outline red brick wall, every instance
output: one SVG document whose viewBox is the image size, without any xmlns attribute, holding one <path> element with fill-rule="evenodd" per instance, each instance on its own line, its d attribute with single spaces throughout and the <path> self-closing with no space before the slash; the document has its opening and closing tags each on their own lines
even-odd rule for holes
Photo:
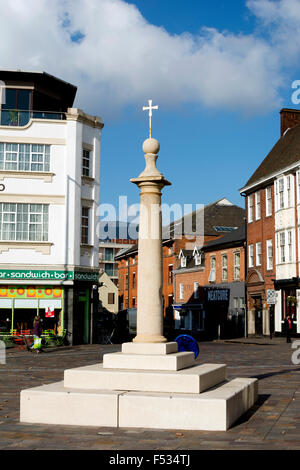
<svg viewBox="0 0 300 470">
<path fill-rule="evenodd" d="M 281 115 L 281 136 L 283 135 L 286 130 L 286 129 L 291 128 L 300 123 L 300 110 L 290 109 L 282 109 L 280 113 Z"/>
<path fill-rule="evenodd" d="M 255 193 L 251 193 L 253 196 L 253 222 L 249 223 L 248 220 L 248 197 L 246 198 L 247 226 L 247 256 L 248 276 L 255 267 L 258 272 L 259 271 L 265 283 L 262 287 L 256 289 L 258 293 L 260 289 L 264 300 L 262 301 L 266 301 L 266 289 L 274 289 L 273 279 L 275 278 L 275 234 L 274 211 L 274 185 L 272 185 L 272 215 L 267 217 L 266 214 L 266 195 L 265 188 L 259 190 L 261 203 L 261 216 L 260 220 L 255 221 Z M 273 254 L 273 270 L 267 270 L 267 256 L 266 241 L 272 238 Z M 256 266 L 256 243 L 261 242 L 261 250 L 262 254 L 261 259 L 261 266 Z M 253 245 L 254 261 L 254 266 L 253 268 L 249 268 L 248 248 L 251 244 Z M 249 284 L 248 289 L 248 294 L 255 291 L 251 287 Z"/>
<path fill-rule="evenodd" d="M 193 294 L 194 286 L 194 282 L 198 282 L 199 286 L 219 284 L 227 282 L 229 283 L 234 282 L 234 252 L 240 252 L 240 278 L 235 281 L 241 282 L 245 280 L 245 251 L 243 246 L 233 247 L 235 248 L 220 249 L 205 253 L 205 266 L 201 270 L 194 272 L 184 272 L 176 274 L 175 293 L 176 293 L 175 300 L 176 303 L 187 302 L 190 298 L 191 294 Z M 216 256 L 216 281 L 212 283 L 209 281 L 209 277 L 211 265 L 210 260 L 211 256 Z M 227 253 L 227 281 L 222 281 L 222 256 Z M 180 299 L 179 292 L 179 284 L 184 283 L 184 300 Z"/>
</svg>

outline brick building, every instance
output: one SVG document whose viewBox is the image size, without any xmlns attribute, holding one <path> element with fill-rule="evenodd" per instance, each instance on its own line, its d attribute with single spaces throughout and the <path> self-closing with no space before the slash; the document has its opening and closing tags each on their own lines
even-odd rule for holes
<svg viewBox="0 0 300 470">
<path fill-rule="evenodd" d="M 272 331 L 280 335 L 283 331 L 283 324 L 287 313 L 293 314 L 295 323 L 294 328 L 294 333 L 300 333 L 300 324 L 297 312 L 300 300 L 299 251 L 300 167 L 300 110 L 282 109 L 281 114 L 281 137 L 245 185 L 240 191 L 246 200 L 247 218 L 247 276 L 246 280 L 248 312 L 248 334 L 268 334 Z M 268 295 L 274 290 L 274 304 Z"/>
<path fill-rule="evenodd" d="M 163 233 L 169 233 L 168 237 L 164 237 L 162 249 L 163 251 L 163 299 L 165 326 L 165 334 L 174 329 L 175 324 L 173 304 L 174 304 L 174 290 L 175 286 L 174 277 L 174 272 L 182 261 L 179 257 L 180 252 L 186 253 L 187 248 L 194 247 L 200 235 L 203 243 L 205 244 L 212 240 L 219 238 L 226 233 L 243 225 L 244 221 L 245 211 L 224 198 L 206 206 L 201 210 L 203 223 L 201 227 L 201 233 L 195 232 L 195 226 L 196 212 L 190 214 L 184 218 L 171 224 Z M 129 321 L 133 316 L 133 323 L 135 319 L 137 303 L 138 243 L 127 250 L 124 250 L 114 258 L 118 261 L 119 283 L 119 310 L 129 310 Z M 175 233 L 179 233 L 178 226 L 191 225 L 194 232 L 194 237 L 189 234 L 188 238 L 186 233 L 179 238 L 175 238 Z M 186 223 L 190 216 L 192 220 L 191 224 Z"/>
<path fill-rule="evenodd" d="M 245 292 L 245 226 L 244 224 L 220 238 L 209 242 L 200 250 L 196 247 L 191 251 L 183 251 L 179 254 L 180 264 L 175 273 L 175 302 L 174 306 L 175 318 L 175 328 L 178 333 L 187 332 L 198 338 L 209 338 L 243 336 L 245 312 L 244 306 Z"/>
</svg>

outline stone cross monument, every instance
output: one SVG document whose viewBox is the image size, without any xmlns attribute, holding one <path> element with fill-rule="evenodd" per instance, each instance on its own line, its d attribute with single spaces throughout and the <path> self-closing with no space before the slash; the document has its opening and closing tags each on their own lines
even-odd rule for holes
<svg viewBox="0 0 300 470">
<path fill-rule="evenodd" d="M 164 178 L 156 166 L 160 146 L 158 141 L 151 137 L 152 118 L 152 109 L 158 109 L 158 106 L 152 107 L 152 100 L 149 100 L 149 107 L 143 107 L 143 110 L 149 110 L 149 133 L 150 137 L 146 139 L 143 145 L 143 150 L 145 154 L 146 166 L 143 172 L 137 177 L 130 180 L 140 188 L 140 210 L 139 233 L 138 262 L 139 262 L 138 277 L 137 334 L 133 341 L 137 343 L 162 343 L 167 341 L 163 335 L 163 316 L 162 293 L 162 231 L 161 208 L 161 191 L 163 187 L 172 184 Z"/>
</svg>

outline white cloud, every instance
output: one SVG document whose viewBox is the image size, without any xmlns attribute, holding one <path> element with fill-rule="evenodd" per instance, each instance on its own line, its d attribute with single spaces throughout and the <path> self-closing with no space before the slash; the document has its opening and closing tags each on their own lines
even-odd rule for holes
<svg viewBox="0 0 300 470">
<path fill-rule="evenodd" d="M 276 108 L 280 105 L 279 87 L 282 83 L 282 46 L 279 39 L 285 37 L 285 31 L 290 23 L 299 35 L 300 0 L 248 0 L 248 8 L 271 30 L 268 39 L 259 34 L 237 35 L 212 29 L 203 28 L 198 35 L 185 34 L 171 35 L 165 29 L 149 24 L 142 16 L 136 7 L 121 0 L 14 0 L 10 2 L 0 0 L 0 59 L 3 68 L 43 70 L 78 85 L 77 104 L 87 111 L 99 113 L 103 116 L 112 109 L 117 110 L 128 104 L 144 104 L 145 100 L 152 97 L 161 103 L 170 106 L 183 103 L 199 103 L 209 107 L 219 107 L 247 112 L 259 112 Z M 296 50 L 290 47 L 289 51 L 295 56 Z M 72 42 L 71 37 L 78 38 L 78 42 Z"/>
</svg>

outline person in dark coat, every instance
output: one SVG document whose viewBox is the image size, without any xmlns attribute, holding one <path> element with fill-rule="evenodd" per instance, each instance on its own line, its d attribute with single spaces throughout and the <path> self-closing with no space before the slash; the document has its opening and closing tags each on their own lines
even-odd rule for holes
<svg viewBox="0 0 300 470">
<path fill-rule="evenodd" d="M 33 324 L 33 335 L 34 339 L 36 338 L 40 338 L 42 333 L 42 329 L 41 320 L 39 316 L 35 316 Z M 33 349 L 34 345 L 34 341 L 30 346 L 31 349 Z"/>
<path fill-rule="evenodd" d="M 285 329 L 286 333 L 287 343 L 291 343 L 291 335 L 293 327 L 293 321 L 292 317 L 288 314 L 285 320 Z"/>
</svg>

